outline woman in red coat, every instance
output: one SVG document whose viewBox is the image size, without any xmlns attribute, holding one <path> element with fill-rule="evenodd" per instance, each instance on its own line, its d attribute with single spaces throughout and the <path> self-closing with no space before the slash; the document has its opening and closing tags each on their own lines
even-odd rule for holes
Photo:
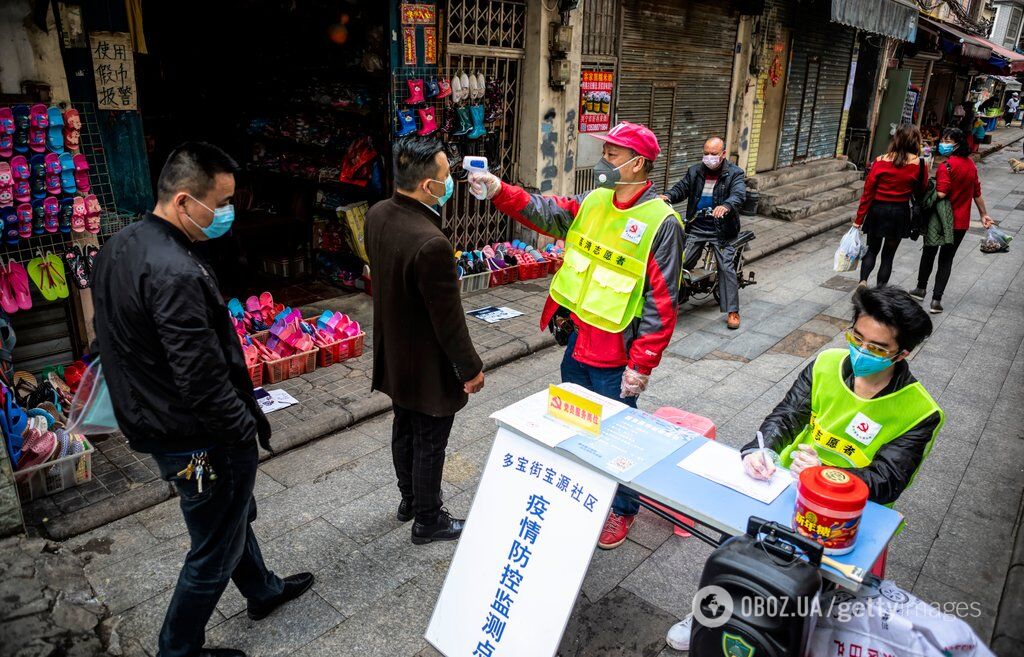
<svg viewBox="0 0 1024 657">
<path fill-rule="evenodd" d="M 917 287 L 909 294 L 920 302 L 924 300 L 928 283 L 936 256 L 938 254 L 938 265 L 930 308 L 932 314 L 942 313 L 941 300 L 950 275 L 955 254 L 970 225 L 971 201 L 977 205 L 983 226 L 988 229 L 993 222 L 987 212 L 975 163 L 969 158 L 970 150 L 966 137 L 961 129 L 951 128 L 945 131 L 938 147 L 939 154 L 949 158 L 936 168 L 936 191 L 939 198 L 949 199 L 953 212 L 953 241 L 949 244 L 923 247 L 919 269 Z"/>
<path fill-rule="evenodd" d="M 912 125 L 902 125 L 897 129 L 886 154 L 876 158 L 866 179 L 858 211 L 853 224 L 864 231 L 867 237 L 868 253 L 863 257 L 860 274 L 860 285 L 865 286 L 881 252 L 881 257 L 876 281 L 878 286 L 886 285 L 891 275 L 893 260 L 902 239 L 909 236 L 911 219 L 909 200 L 912 195 L 919 195 L 928 177 L 927 167 L 919 157 L 921 142 L 920 130 Z"/>
</svg>

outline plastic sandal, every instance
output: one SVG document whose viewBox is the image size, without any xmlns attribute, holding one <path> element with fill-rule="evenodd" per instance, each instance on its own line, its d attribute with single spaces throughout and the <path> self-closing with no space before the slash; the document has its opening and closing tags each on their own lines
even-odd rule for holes
<svg viewBox="0 0 1024 657">
<path fill-rule="evenodd" d="M 22 155 L 16 155 L 11 159 L 12 177 L 14 184 L 14 194 L 15 200 L 21 203 L 30 201 L 31 197 L 31 172 L 27 158 Z"/>
<path fill-rule="evenodd" d="M 86 216 L 87 212 L 85 200 L 82 196 L 77 196 L 73 198 L 72 206 L 72 210 L 71 230 L 77 233 L 81 233 L 85 231 L 86 225 Z"/>
<path fill-rule="evenodd" d="M 17 208 L 18 231 L 19 235 L 22 239 L 27 239 L 31 237 L 33 233 L 32 221 L 33 217 L 33 210 L 30 203 L 25 202 L 20 204 Z"/>
<path fill-rule="evenodd" d="M 46 171 L 45 156 L 41 155 L 33 155 L 29 161 L 30 167 L 30 185 L 32 198 L 39 199 L 45 198 L 47 194 L 46 181 Z"/>
<path fill-rule="evenodd" d="M 58 159 L 61 170 L 60 177 L 60 184 L 64 194 L 73 195 L 77 192 L 77 184 L 75 178 L 75 169 L 73 161 L 73 156 L 69 153 L 62 153 Z"/>
<path fill-rule="evenodd" d="M 15 124 L 14 147 L 14 151 L 21 154 L 27 153 L 29 149 L 30 108 L 26 105 L 15 105 L 12 111 Z"/>
<path fill-rule="evenodd" d="M 72 280 L 78 289 L 86 289 L 89 285 L 89 279 L 85 267 L 84 259 L 78 244 L 68 247 L 63 256 L 66 270 L 71 273 Z"/>
<path fill-rule="evenodd" d="M 94 270 L 96 257 L 99 252 L 99 247 L 93 245 L 89 245 L 85 247 L 84 255 L 86 270 L 88 275 L 91 276 L 91 274 Z"/>
<path fill-rule="evenodd" d="M 59 218 L 58 216 L 60 208 L 58 200 L 54 197 L 50 196 L 43 200 L 44 216 L 44 228 L 46 232 L 51 234 L 59 232 Z"/>
<path fill-rule="evenodd" d="M 28 310 L 32 308 L 32 302 L 29 284 L 29 277 L 25 268 L 21 263 L 11 260 L 6 267 L 7 277 L 11 284 L 16 302 L 21 310 Z"/>
<path fill-rule="evenodd" d="M 74 199 L 67 197 L 59 200 L 58 220 L 60 232 L 66 234 L 70 233 L 72 225 L 74 210 Z"/>
<path fill-rule="evenodd" d="M 5 268 L 0 268 L 0 306 L 6 313 L 11 314 L 17 312 L 20 308 L 16 300 L 12 285 Z"/>
<path fill-rule="evenodd" d="M 67 297 L 67 286 L 63 276 L 63 264 L 57 259 L 61 272 L 55 272 L 53 265 L 49 258 L 50 253 L 45 257 L 38 257 L 31 260 L 28 264 L 27 271 L 32 281 L 37 287 L 45 299 L 49 301 L 56 301 L 60 296 L 61 287 L 63 286 L 64 296 Z"/>
<path fill-rule="evenodd" d="M 34 199 L 31 204 L 32 208 L 32 229 L 33 235 L 43 235 L 45 232 L 45 209 L 43 199 Z"/>
<path fill-rule="evenodd" d="M 19 229 L 18 215 L 16 210 L 12 207 L 0 208 L 0 221 L 2 225 L 4 233 L 4 240 L 9 245 L 17 245 L 21 239 Z"/>
<path fill-rule="evenodd" d="M 80 192 L 84 194 L 88 194 L 90 190 L 91 186 L 89 178 L 89 165 L 85 155 L 81 154 L 73 155 L 74 175 L 77 187 Z"/>
<path fill-rule="evenodd" d="M 85 225 L 87 231 L 93 234 L 99 234 L 101 227 L 100 214 L 101 208 L 96 195 L 92 194 L 85 197 L 86 211 Z"/>
<path fill-rule="evenodd" d="M 52 459 L 58 448 L 58 443 L 55 435 L 50 432 L 41 433 L 34 429 L 28 429 L 25 434 L 21 452 L 18 459 L 18 470 L 24 470 L 47 462 Z"/>
<path fill-rule="evenodd" d="M 64 151 L 64 119 L 60 108 L 52 106 L 47 109 L 48 125 L 46 140 L 48 149 L 55 153 L 60 153 Z"/>
</svg>

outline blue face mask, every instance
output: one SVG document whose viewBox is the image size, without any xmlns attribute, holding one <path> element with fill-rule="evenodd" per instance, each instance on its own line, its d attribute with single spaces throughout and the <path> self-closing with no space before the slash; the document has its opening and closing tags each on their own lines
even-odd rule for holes
<svg viewBox="0 0 1024 657">
<path fill-rule="evenodd" d="M 444 185 L 446 191 L 440 196 L 435 195 L 427 189 L 428 192 L 437 199 L 437 205 L 442 206 L 450 199 L 454 191 L 454 182 L 450 174 L 444 181 L 435 180 L 431 179 L 430 182 Z"/>
<path fill-rule="evenodd" d="M 209 239 L 215 239 L 224 235 L 230 230 L 234 220 L 234 209 L 232 204 L 212 209 L 207 206 L 197 199 L 189 195 L 189 198 L 191 198 L 213 214 L 213 220 L 209 226 L 204 227 L 200 225 L 188 215 L 185 216 Z"/>
<path fill-rule="evenodd" d="M 892 358 L 883 358 L 863 350 L 853 345 L 849 345 L 850 356 L 851 364 L 854 376 L 860 377 L 869 376 L 881 372 L 894 364 Z"/>
<path fill-rule="evenodd" d="M 947 156 L 951 154 L 955 148 L 955 144 L 941 143 L 938 146 L 938 151 L 940 155 Z"/>
</svg>

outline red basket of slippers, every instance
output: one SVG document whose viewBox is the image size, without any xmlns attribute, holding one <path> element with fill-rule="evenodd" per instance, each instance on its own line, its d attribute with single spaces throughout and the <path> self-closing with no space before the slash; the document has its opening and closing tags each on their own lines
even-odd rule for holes
<svg viewBox="0 0 1024 657">
<path fill-rule="evenodd" d="M 306 319 L 306 323 L 315 328 L 314 341 L 318 348 L 317 361 L 318 367 L 326 367 L 362 355 L 365 339 L 365 333 L 360 327 L 358 322 L 339 312 L 328 311 L 323 312 L 319 317 Z"/>
</svg>

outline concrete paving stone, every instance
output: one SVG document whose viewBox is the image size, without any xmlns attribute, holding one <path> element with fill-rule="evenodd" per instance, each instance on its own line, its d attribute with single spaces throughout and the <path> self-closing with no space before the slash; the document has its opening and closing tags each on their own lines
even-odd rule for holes
<svg viewBox="0 0 1024 657">
<path fill-rule="evenodd" d="M 173 593 L 173 588 L 168 590 L 119 614 L 120 621 L 117 627 L 117 631 L 123 642 L 125 638 L 134 639 L 151 655 L 156 655 L 158 636 Z M 215 609 L 206 627 L 207 632 L 226 620 L 225 616 Z"/>
<path fill-rule="evenodd" d="M 741 374 L 750 375 L 773 382 L 777 382 L 798 368 L 802 362 L 801 357 L 780 353 L 766 352 L 755 358 L 737 370 Z"/>
<path fill-rule="evenodd" d="M 481 475 L 491 448 L 492 440 L 484 437 L 460 449 L 453 451 L 446 456 L 443 479 L 460 490 L 475 487 Z"/>
<path fill-rule="evenodd" d="M 397 528 L 366 545 L 362 550 L 382 566 L 386 567 L 404 582 L 414 578 L 442 563 L 446 564 L 450 561 L 456 546 L 454 541 L 432 543 L 418 546 L 411 543 L 411 524 Z"/>
<path fill-rule="evenodd" d="M 830 340 L 827 337 L 799 330 L 795 330 L 789 334 L 771 348 L 771 352 L 788 354 L 804 358 L 812 356 Z"/>
<path fill-rule="evenodd" d="M 665 647 L 665 634 L 668 628 L 677 619 L 630 591 L 617 588 L 600 601 L 586 608 L 570 624 L 572 631 L 565 634 L 557 652 L 561 657 L 584 657 L 598 655 L 605 657 L 654 657 Z"/>
<path fill-rule="evenodd" d="M 395 516 L 401 496 L 394 482 L 376 489 L 342 506 L 326 511 L 321 518 L 333 525 L 344 535 L 360 546 L 370 542 L 403 525 Z"/>
<path fill-rule="evenodd" d="M 1024 565 L 1015 565 L 1009 570 L 1004 588 L 1004 593 L 999 610 L 999 617 L 996 623 L 995 632 L 996 636 L 1003 635 L 1024 642 L 1024 597 L 1018 594 L 1024 590 Z"/>
<path fill-rule="evenodd" d="M 373 488 L 378 488 L 387 485 L 396 486 L 396 480 L 391 449 L 387 447 L 383 447 L 351 462 L 347 463 L 339 468 L 338 472 L 348 472 L 367 482 Z"/>
<path fill-rule="evenodd" d="M 629 533 L 629 539 L 649 550 L 654 550 L 659 547 L 673 535 L 674 528 L 672 524 L 645 508 L 641 509 Z"/>
<path fill-rule="evenodd" d="M 949 436 L 969 443 L 976 444 L 985 427 L 989 409 L 979 409 L 956 400 L 939 400 L 947 420 L 940 431 Z"/>
<path fill-rule="evenodd" d="M 982 435 L 967 469 L 979 471 L 993 481 L 1002 481 L 1024 485 L 1024 440 L 1015 437 L 1003 435 L 986 430 Z"/>
<path fill-rule="evenodd" d="M 656 550 L 622 582 L 621 587 L 634 593 L 648 602 L 681 619 L 691 611 L 692 597 L 696 592 L 705 561 L 712 551 L 710 547 L 696 539 L 683 539 L 672 537 Z"/>
<path fill-rule="evenodd" d="M 731 360 L 726 360 L 709 358 L 705 358 L 694 362 L 684 367 L 683 372 L 685 376 L 690 376 L 700 378 L 715 383 L 719 382 L 723 380 L 741 367 L 743 363 Z"/>
<path fill-rule="evenodd" d="M 317 572 L 313 588 L 320 596 L 346 618 L 350 617 L 388 595 L 406 582 L 390 568 L 371 559 L 364 551 L 358 550 L 340 558 Z"/>
<path fill-rule="evenodd" d="M 387 657 L 416 654 L 428 645 L 423 637 L 433 606 L 423 603 L 420 591 L 410 584 L 391 592 L 369 607 L 354 614 L 339 625 L 294 653 L 295 657 L 339 657 L 345 655 L 364 657 Z"/>
<path fill-rule="evenodd" d="M 886 562 L 885 579 L 892 580 L 900 587 L 908 591 L 912 591 L 920 572 L 921 565 L 914 566 L 908 565 L 894 559 L 891 550 Z"/>
<path fill-rule="evenodd" d="M 962 477 L 975 451 L 976 445 L 961 441 L 946 434 L 941 429 L 933 444 L 931 452 L 925 458 L 918 472 L 918 477 L 936 477 L 949 482 L 958 482 Z"/>
<path fill-rule="evenodd" d="M 1018 481 L 1012 481 L 993 477 L 989 472 L 975 467 L 970 467 L 965 471 L 949 507 L 949 512 L 962 516 L 976 518 L 979 522 L 1004 528 L 1007 522 L 1006 505 L 1020 502 L 1024 486 Z"/>
<path fill-rule="evenodd" d="M 947 578 L 937 578 L 923 572 L 918 578 L 912 593 L 924 601 L 936 606 L 941 610 L 961 618 L 976 632 L 981 640 L 987 644 L 991 641 L 996 613 L 994 607 L 987 605 L 981 600 L 969 593 L 956 588 Z"/>
<path fill-rule="evenodd" d="M 823 319 L 813 319 L 800 326 L 799 329 L 805 331 L 818 334 L 826 337 L 830 339 L 842 332 L 846 328 L 837 326 L 836 323 L 846 324 L 846 322 L 841 322 L 836 318 L 831 318 L 833 321 L 828 321 L 829 316 L 825 315 L 820 315 Z"/>
<path fill-rule="evenodd" d="M 998 605 L 1010 559 L 1010 527 L 987 527 L 980 532 L 976 519 L 949 514 L 945 518 L 921 573 L 922 578 L 928 577 L 940 581 L 980 602 L 984 606 L 995 609 Z"/>
<path fill-rule="evenodd" d="M 612 550 L 595 549 L 595 550 L 582 585 L 582 591 L 591 602 L 596 602 L 614 589 L 651 554 L 650 550 L 633 541 L 628 540 L 617 548 Z"/>
<path fill-rule="evenodd" d="M 798 328 L 807 320 L 798 315 L 793 315 L 786 312 L 791 306 L 787 306 L 785 309 L 765 319 L 758 322 L 755 328 L 760 333 L 775 336 L 780 339 L 786 336 Z"/>
<path fill-rule="evenodd" d="M 704 399 L 713 403 L 719 403 L 730 406 L 738 413 L 750 404 L 773 386 L 775 382 L 744 374 L 739 371 L 732 374 L 708 390 L 704 395 Z"/>
<path fill-rule="evenodd" d="M 313 482 L 304 482 L 270 497 L 260 505 L 257 519 L 253 524 L 254 531 L 261 540 L 271 540 L 290 530 L 305 524 L 332 508 L 343 505 L 373 490 L 374 486 L 349 471 L 339 470 L 322 476 Z"/>
<path fill-rule="evenodd" d="M 829 289 L 821 286 L 807 292 L 801 297 L 801 301 L 824 304 L 827 307 L 842 299 L 848 298 L 849 293 L 841 290 Z"/>
<path fill-rule="evenodd" d="M 698 360 L 715 350 L 721 348 L 723 344 L 726 340 L 725 336 L 709 333 L 702 332 L 689 335 L 676 342 L 672 343 L 666 351 L 676 355 L 694 360 Z"/>
<path fill-rule="evenodd" d="M 761 333 L 754 329 L 727 342 L 721 348 L 722 351 L 750 360 L 754 359 L 767 351 L 779 342 L 779 338 L 768 334 Z"/>
<path fill-rule="evenodd" d="M 290 655 L 298 648 L 305 645 L 333 628 L 343 621 L 344 617 L 314 591 L 308 591 L 301 597 L 281 607 L 261 621 L 251 621 L 244 613 L 231 618 L 212 629 L 207 635 L 207 645 L 228 647 L 242 650 L 252 657 L 270 657 Z"/>
<path fill-rule="evenodd" d="M 261 547 L 265 563 L 282 578 L 300 572 L 318 572 L 323 568 L 360 547 L 356 541 L 346 536 L 337 528 L 322 518 L 317 518 L 307 524 L 297 528 L 271 541 L 263 543 Z"/>
<path fill-rule="evenodd" d="M 95 572 L 157 546 L 160 542 L 137 517 L 128 517 L 108 524 L 90 532 L 71 538 L 63 545 L 79 556 L 86 562 L 85 568 L 86 572 Z"/>
<path fill-rule="evenodd" d="M 113 614 L 129 609 L 174 586 L 189 546 L 188 537 L 181 537 L 162 543 L 161 549 L 149 550 L 142 553 L 140 558 L 132 559 L 123 559 L 92 572 L 87 572 L 87 576 L 97 595 Z"/>
<path fill-rule="evenodd" d="M 665 405 L 676 406 L 685 405 L 689 400 L 698 397 L 715 383 L 705 377 L 685 373 L 685 367 L 674 366 L 663 361 L 662 366 L 666 368 L 667 376 L 660 380 L 652 381 L 646 393 L 640 396 L 640 400 L 655 398 L 667 401 Z"/>
</svg>

